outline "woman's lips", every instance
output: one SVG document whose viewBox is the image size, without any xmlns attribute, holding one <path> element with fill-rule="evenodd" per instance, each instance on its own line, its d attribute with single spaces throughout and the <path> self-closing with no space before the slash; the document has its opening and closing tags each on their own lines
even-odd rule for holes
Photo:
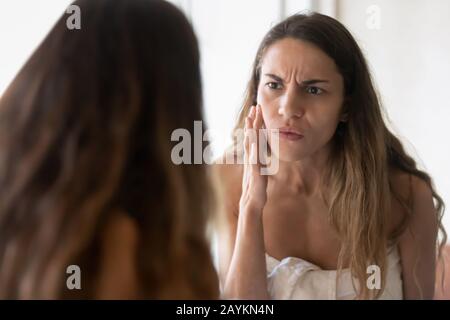
<svg viewBox="0 0 450 320">
<path fill-rule="evenodd" d="M 283 129 L 279 129 L 279 137 L 286 140 L 295 141 L 299 140 L 303 138 L 303 135 L 300 133 L 292 129 L 287 129 L 281 128 Z"/>
<path fill-rule="evenodd" d="M 304 136 L 300 135 L 290 132 L 284 132 L 280 131 L 279 136 L 280 134 L 280 138 L 293 141 L 299 140 L 303 138 L 303 137 Z"/>
</svg>

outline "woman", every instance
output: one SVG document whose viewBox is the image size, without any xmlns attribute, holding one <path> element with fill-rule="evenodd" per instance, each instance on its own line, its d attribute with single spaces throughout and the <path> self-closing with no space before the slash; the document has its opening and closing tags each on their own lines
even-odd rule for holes
<svg viewBox="0 0 450 320">
<path fill-rule="evenodd" d="M 415 162 L 404 150 L 401 143 L 386 127 L 366 62 L 355 40 L 342 24 L 327 16 L 315 13 L 294 15 L 275 26 L 268 32 L 258 50 L 236 130 L 245 128 L 245 141 L 237 139 L 233 149 L 233 156 L 245 153 L 244 165 L 217 165 L 222 177 L 228 227 L 220 239 L 220 273 L 224 297 L 260 299 L 362 299 L 375 298 L 398 299 L 433 298 L 438 228 L 444 233 L 441 245 L 447 240 L 441 222 L 444 205 L 434 188 L 430 176 L 417 168 Z M 278 171 L 271 175 L 261 175 L 258 149 L 261 145 L 250 132 L 264 128 L 279 131 L 278 148 L 271 148 L 273 139 L 267 141 L 271 152 L 270 161 L 278 161 Z"/>
<path fill-rule="evenodd" d="M 193 121 L 202 119 L 201 86 L 197 40 L 189 23 L 180 11 L 167 2 L 146 0 L 80 0 L 73 3 L 81 8 L 81 30 L 67 30 L 66 15 L 62 17 L 13 81 L 0 102 L 0 298 L 18 299 L 95 298 L 129 299 L 133 298 L 178 299 L 211 299 L 219 296 L 218 282 L 206 237 L 205 229 L 210 210 L 210 183 L 205 166 L 175 166 L 170 157 L 172 147 L 171 132 L 177 128 L 192 128 Z M 73 265 L 81 270 L 81 289 L 70 287 L 72 273 Z"/>
</svg>

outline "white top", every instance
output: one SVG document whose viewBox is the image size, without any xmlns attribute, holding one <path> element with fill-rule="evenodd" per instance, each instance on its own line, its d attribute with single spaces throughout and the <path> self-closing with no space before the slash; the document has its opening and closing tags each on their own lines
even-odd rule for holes
<svg viewBox="0 0 450 320">
<path fill-rule="evenodd" d="M 288 257 L 280 261 L 266 254 L 266 259 L 269 295 L 273 299 L 300 299 L 313 300 L 356 299 L 357 293 L 352 285 L 350 269 L 342 269 L 337 286 L 336 285 L 337 270 L 323 270 L 320 267 L 300 258 L 292 257 Z M 386 287 L 379 299 L 403 299 L 402 281 L 400 259 L 397 247 L 394 245 L 388 254 L 387 264 L 388 268 L 386 279 Z M 358 287 L 358 280 L 353 280 L 357 289 Z M 369 278 L 373 271 L 367 274 Z"/>
</svg>

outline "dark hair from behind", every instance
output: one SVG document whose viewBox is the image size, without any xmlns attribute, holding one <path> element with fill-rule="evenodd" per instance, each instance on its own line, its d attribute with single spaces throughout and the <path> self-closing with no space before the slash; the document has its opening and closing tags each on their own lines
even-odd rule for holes
<svg viewBox="0 0 450 320">
<path fill-rule="evenodd" d="M 113 212 L 120 209 L 134 218 L 139 230 L 137 269 L 143 298 L 205 299 L 218 297 L 218 281 L 212 261 L 205 231 L 212 202 L 208 202 L 211 192 L 206 165 L 175 166 L 171 160 L 171 132 L 177 128 L 192 128 L 194 120 L 203 120 L 198 44 L 191 26 L 184 15 L 170 3 L 157 0 L 80 0 L 73 3 L 81 8 L 81 30 L 69 30 L 66 26 L 67 15 L 62 16 L 16 77 L 0 100 L 0 298 L 95 298 L 95 283 L 98 273 L 100 233 Z M 73 293 L 66 288 L 66 267 L 73 264 L 80 265 L 83 277 L 83 290 Z"/>
</svg>

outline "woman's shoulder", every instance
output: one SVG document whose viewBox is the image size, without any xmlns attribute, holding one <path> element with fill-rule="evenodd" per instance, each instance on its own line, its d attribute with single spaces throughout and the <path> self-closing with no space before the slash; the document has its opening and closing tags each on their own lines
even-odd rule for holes
<svg viewBox="0 0 450 320">
<path fill-rule="evenodd" d="M 134 220 L 128 216 L 125 212 L 119 211 L 112 213 L 102 230 L 101 240 L 100 268 L 97 291 L 97 299 L 132 299 L 137 298 L 139 291 L 139 282 L 137 278 L 135 261 L 137 253 L 138 236 L 138 228 Z"/>
<path fill-rule="evenodd" d="M 238 205 L 242 190 L 242 183 L 243 165 L 237 162 L 235 157 L 226 152 L 213 163 L 213 169 L 215 173 L 216 178 L 218 179 L 221 196 L 224 201 L 226 206 L 232 210 L 226 210 L 234 212 L 238 209 Z"/>
<path fill-rule="evenodd" d="M 389 168 L 389 180 L 391 193 L 395 193 L 395 198 L 401 197 L 402 200 L 406 201 L 410 198 L 411 194 L 411 183 L 412 175 L 402 170 L 395 168 Z"/>
<path fill-rule="evenodd" d="M 227 151 L 219 157 L 214 163 L 213 166 L 214 170 L 220 179 L 222 183 L 226 184 L 230 184 L 233 186 L 240 185 L 242 179 L 243 169 L 243 165 L 237 161 L 237 157 L 231 151 Z"/>
<path fill-rule="evenodd" d="M 416 175 L 401 170 L 392 168 L 394 169 L 390 169 L 389 178 L 391 186 L 391 198 L 392 208 L 391 215 L 392 229 L 398 227 L 407 216 L 413 217 L 419 215 L 424 215 L 426 211 L 421 208 L 428 207 L 429 211 L 434 209 L 432 190 L 426 181 Z M 412 212 L 408 212 L 404 205 L 409 205 Z M 429 214 L 429 219 L 435 219 L 435 215 Z"/>
<path fill-rule="evenodd" d="M 401 233 L 397 233 L 397 242 L 401 258 L 404 295 L 407 299 L 416 299 L 422 297 L 428 299 L 432 299 L 435 283 L 435 276 L 436 243 L 438 239 L 438 231 L 440 226 L 439 213 L 435 204 L 433 190 L 430 182 L 414 174 L 398 173 L 396 177 L 397 187 L 400 192 L 408 193 L 410 209 L 406 221 L 402 226 Z M 417 290 L 419 284 L 422 290 Z"/>
<path fill-rule="evenodd" d="M 390 169 L 389 178 L 391 185 L 392 191 L 395 192 L 404 199 L 410 201 L 415 202 L 420 201 L 420 199 L 432 197 L 432 191 L 428 183 L 423 179 L 415 175 L 396 168 Z"/>
</svg>

